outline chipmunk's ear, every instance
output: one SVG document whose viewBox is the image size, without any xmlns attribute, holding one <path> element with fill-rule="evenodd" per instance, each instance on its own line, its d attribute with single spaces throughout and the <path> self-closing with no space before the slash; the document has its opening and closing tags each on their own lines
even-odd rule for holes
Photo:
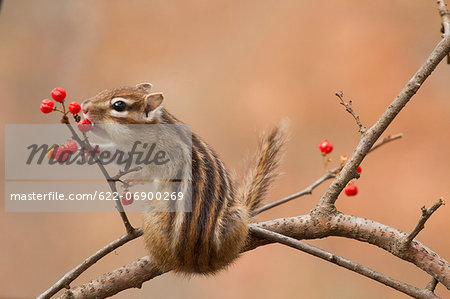
<svg viewBox="0 0 450 299">
<path fill-rule="evenodd" d="M 146 115 L 146 117 L 148 117 L 148 113 L 158 108 L 161 104 L 163 100 L 163 94 L 161 93 L 150 93 L 152 94 L 148 94 L 145 98 L 145 107 L 144 111 Z"/>
<path fill-rule="evenodd" d="M 152 87 L 152 84 L 150 83 L 141 83 L 136 85 L 137 88 L 149 93 Z"/>
</svg>

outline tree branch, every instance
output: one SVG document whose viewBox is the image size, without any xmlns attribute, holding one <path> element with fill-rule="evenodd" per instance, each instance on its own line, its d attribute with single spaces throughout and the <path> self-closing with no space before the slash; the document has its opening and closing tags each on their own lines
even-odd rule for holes
<svg viewBox="0 0 450 299">
<path fill-rule="evenodd" d="M 61 121 L 63 123 L 68 127 L 72 134 L 73 138 L 84 150 L 89 151 L 93 158 L 95 162 L 101 171 L 105 178 L 113 194 L 117 194 L 118 193 L 116 185 L 116 180 L 111 177 L 102 163 L 96 156 L 96 152 L 93 149 L 91 145 L 84 134 L 84 140 L 82 140 L 69 122 L 67 116 L 64 115 Z M 127 233 L 132 234 L 135 229 L 131 224 L 123 208 L 122 204 L 120 200 L 116 200 L 115 203 L 116 207 L 123 222 Z M 121 177 L 120 172 L 117 176 Z"/>
<path fill-rule="evenodd" d="M 441 31 L 444 37 L 446 35 L 450 35 L 450 13 L 445 2 L 442 0 L 437 0 L 438 6 L 438 10 L 441 17 Z M 447 55 L 447 64 L 450 64 L 450 53 L 448 54 Z"/>
<path fill-rule="evenodd" d="M 137 166 L 137 167 L 132 168 L 128 170 L 119 170 L 119 173 L 116 175 L 112 177 L 111 177 L 110 181 L 115 182 L 120 181 L 121 178 L 125 175 L 132 172 L 136 172 L 142 170 L 142 168 L 141 166 Z"/>
<path fill-rule="evenodd" d="M 409 101 L 440 62 L 450 51 L 450 35 L 445 35 L 429 56 L 426 61 L 404 87 L 375 124 L 362 136 L 358 145 L 341 171 L 333 181 L 327 190 L 322 196 L 315 210 L 316 213 L 329 212 L 336 212 L 334 205 L 339 195 L 348 182 L 352 179 L 356 169 L 370 150 L 376 141 L 386 129 L 401 110 Z"/>
<path fill-rule="evenodd" d="M 438 283 L 438 281 L 434 278 L 432 278 L 430 282 L 427 284 L 426 289 L 432 292 L 434 292 L 435 289 Z"/>
<path fill-rule="evenodd" d="M 280 243 L 307 253 L 347 269 L 374 280 L 408 295 L 417 298 L 439 298 L 431 290 L 425 289 L 423 290 L 397 280 L 362 265 L 355 262 L 331 253 L 311 245 L 286 236 L 272 231 L 260 228 L 255 226 L 251 226 L 250 231 L 257 236 L 271 241 Z"/>
<path fill-rule="evenodd" d="M 66 291 L 60 296 L 57 298 L 72 299 L 78 298 L 89 299 L 95 299 L 108 297 L 129 288 L 140 288 L 142 283 L 165 273 L 159 269 L 155 263 L 151 260 L 149 256 L 146 256 L 127 265 L 105 274 L 87 283 Z"/>
<path fill-rule="evenodd" d="M 374 221 L 354 216 L 337 213 L 326 215 L 320 215 L 316 216 L 313 212 L 307 215 L 292 217 L 257 223 L 258 226 L 296 239 L 311 239 L 322 238 L 332 236 L 338 236 L 353 239 L 371 244 L 381 248 L 401 259 L 412 263 L 435 278 L 445 286 L 450 289 L 450 265 L 447 261 L 431 250 L 416 240 L 413 240 L 412 245 L 406 249 L 403 247 L 403 239 L 407 234 L 396 229 Z M 252 239 L 246 249 L 251 249 L 268 243 L 263 240 L 258 240 Z"/>
<path fill-rule="evenodd" d="M 339 167 L 329 171 L 328 171 L 321 177 L 309 186 L 301 191 L 274 202 L 272 203 L 267 204 L 260 208 L 256 210 L 252 213 L 252 216 L 255 216 L 265 211 L 280 205 L 288 202 L 294 199 L 308 194 L 312 194 L 312 191 L 318 186 L 324 182 L 336 176 L 336 172 L 341 168 Z"/>
<path fill-rule="evenodd" d="M 116 208 L 119 212 L 126 229 L 126 234 L 112 242 L 89 257 L 82 263 L 65 274 L 62 278 L 37 298 L 42 299 L 49 298 L 63 288 L 70 289 L 70 283 L 74 280 L 95 263 L 109 253 L 132 240 L 141 236 L 143 232 L 141 228 L 133 228 L 131 225 L 120 201 L 116 199 Z M 126 171 L 120 170 L 116 176 L 111 177 L 101 162 L 95 157 L 95 153 L 92 149 L 92 147 L 87 139 L 83 141 L 78 135 L 69 123 L 66 123 L 72 133 L 74 139 L 81 145 L 83 149 L 91 151 L 96 163 L 99 167 L 104 175 L 110 187 L 113 194 L 117 192 L 116 182 L 119 181 L 122 176 L 132 172 L 139 171 L 142 167 L 136 167 Z"/>
<path fill-rule="evenodd" d="M 441 205 L 445 204 L 442 198 L 439 198 L 430 208 L 426 209 L 424 205 L 421 209 L 422 213 L 422 214 L 418 222 L 412 231 L 405 237 L 404 242 L 404 246 L 406 247 L 410 246 L 411 243 L 413 239 L 417 236 L 420 231 L 424 229 L 424 226 L 426 222 L 430 217 Z"/>
<path fill-rule="evenodd" d="M 139 237 L 142 235 L 142 229 L 138 228 L 129 233 L 129 231 L 121 237 L 110 243 L 89 257 L 76 267 L 67 273 L 57 282 L 47 290 L 36 298 L 41 299 L 46 299 L 51 297 L 59 291 L 64 288 L 70 289 L 70 283 L 74 280 L 79 276 L 91 266 L 93 265 L 99 260 L 114 250 L 130 241 Z"/>
<path fill-rule="evenodd" d="M 412 263 L 429 274 L 450 289 L 450 266 L 447 261 L 418 241 L 413 240 L 413 245 L 404 251 L 402 241 L 406 234 L 400 231 L 380 223 L 359 217 L 338 213 L 325 217 L 317 218 L 310 214 L 306 215 L 279 219 L 253 224 L 254 226 L 268 230 L 296 239 L 311 239 L 324 238 L 330 236 L 339 236 L 369 243 L 381 248 L 401 259 Z M 145 257 L 146 265 L 137 264 L 139 260 L 94 279 L 90 282 L 65 291 L 60 298 L 94 298 L 110 296 L 128 288 L 139 286 L 144 282 L 162 273 L 149 257 Z M 247 245 L 242 251 L 245 252 L 275 241 L 262 238 L 250 233 Z M 107 281 L 105 277 L 119 279 L 120 283 L 116 285 Z M 127 278 L 122 277 L 124 270 L 127 274 Z M 92 295 L 88 295 L 86 290 L 90 290 Z"/>
<path fill-rule="evenodd" d="M 335 93 L 335 94 L 340 100 L 340 104 L 344 106 L 345 107 L 347 112 L 350 113 L 355 120 L 356 122 L 359 127 L 359 131 L 362 135 L 363 134 L 368 130 L 366 128 L 361 122 L 358 115 L 355 113 L 352 107 L 352 102 L 350 99 L 348 103 L 344 100 L 342 91 L 340 91 Z"/>
<path fill-rule="evenodd" d="M 447 7 L 446 3 L 442 0 L 437 0 L 438 8 L 439 13 L 441 17 L 441 20 L 443 28 L 443 34 L 446 35 L 450 35 L 450 12 Z"/>
</svg>

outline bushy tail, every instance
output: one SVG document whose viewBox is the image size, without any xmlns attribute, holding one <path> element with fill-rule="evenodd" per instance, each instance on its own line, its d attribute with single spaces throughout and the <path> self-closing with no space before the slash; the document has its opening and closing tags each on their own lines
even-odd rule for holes
<svg viewBox="0 0 450 299">
<path fill-rule="evenodd" d="M 258 149 L 248 173 L 244 179 L 244 181 L 239 190 L 240 197 L 251 213 L 257 209 L 265 198 L 273 182 L 278 175 L 277 168 L 283 155 L 283 148 L 288 138 L 287 135 L 287 130 L 288 122 L 284 120 L 281 122 L 267 133 L 263 133 L 259 141 Z"/>
</svg>

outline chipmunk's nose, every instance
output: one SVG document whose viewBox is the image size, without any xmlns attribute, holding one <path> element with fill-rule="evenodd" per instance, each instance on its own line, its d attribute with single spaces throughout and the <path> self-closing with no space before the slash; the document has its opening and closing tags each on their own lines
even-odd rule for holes
<svg viewBox="0 0 450 299">
<path fill-rule="evenodd" d="M 81 104 L 82 112 L 85 114 L 87 114 L 89 110 L 90 102 L 90 100 L 86 100 Z"/>
</svg>

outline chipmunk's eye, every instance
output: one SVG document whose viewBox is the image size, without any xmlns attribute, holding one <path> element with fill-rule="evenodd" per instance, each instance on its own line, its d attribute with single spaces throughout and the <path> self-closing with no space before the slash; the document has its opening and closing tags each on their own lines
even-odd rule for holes
<svg viewBox="0 0 450 299">
<path fill-rule="evenodd" d="M 126 103 L 122 101 L 116 101 L 112 106 L 113 109 L 119 112 L 121 112 L 125 110 L 126 108 Z"/>
</svg>

